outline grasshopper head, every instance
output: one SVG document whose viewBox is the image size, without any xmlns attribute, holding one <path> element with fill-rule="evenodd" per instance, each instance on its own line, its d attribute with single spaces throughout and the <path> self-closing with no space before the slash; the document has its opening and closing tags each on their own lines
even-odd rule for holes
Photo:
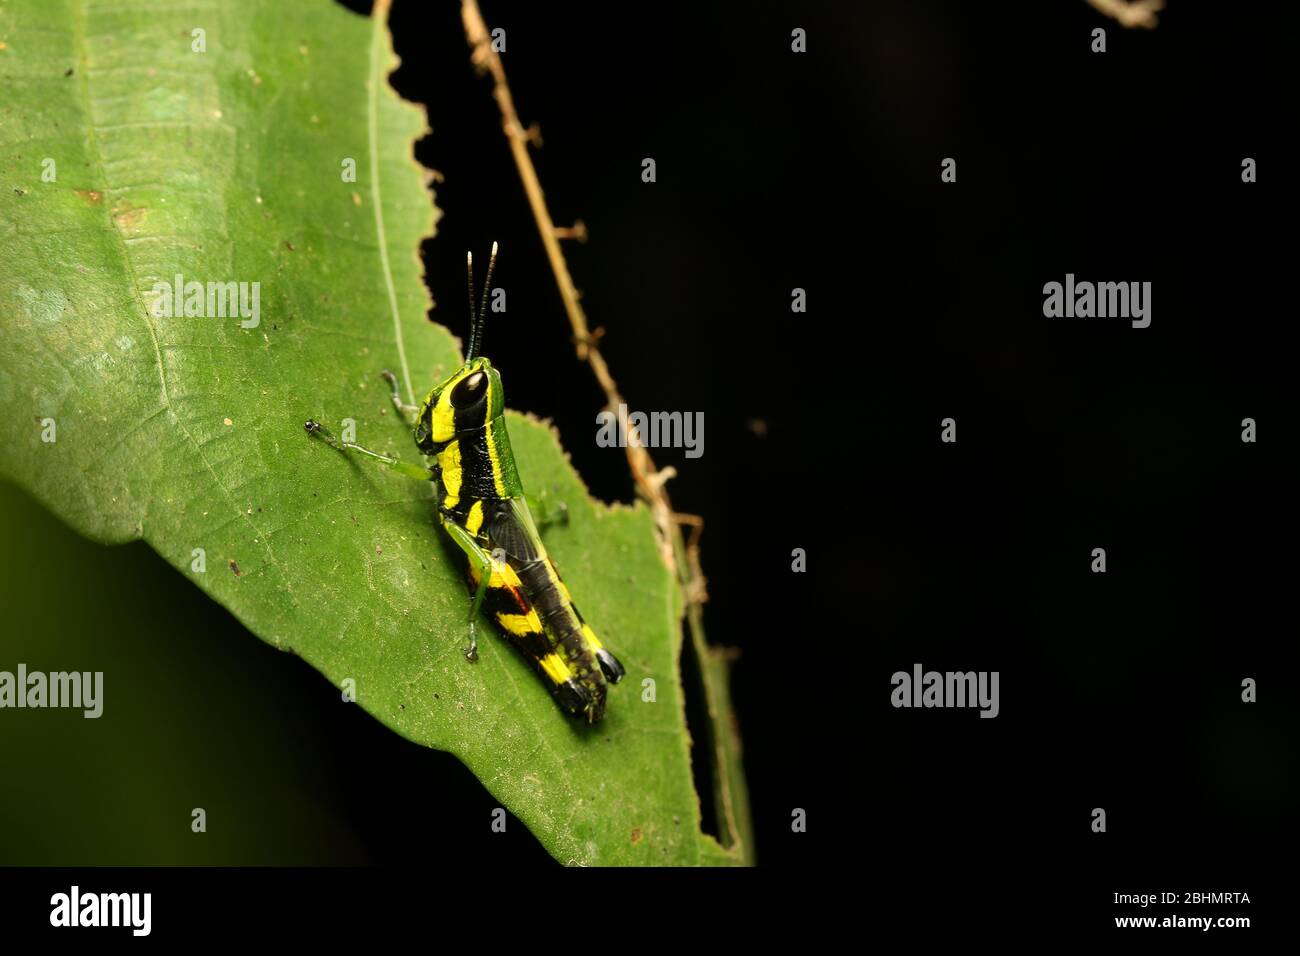
<svg viewBox="0 0 1300 956">
<path fill-rule="evenodd" d="M 423 454 L 433 455 L 459 432 L 478 429 L 501 414 L 504 407 L 502 384 L 499 373 L 486 357 L 481 356 L 467 361 L 453 374 L 429 393 L 422 404 L 414 433 L 415 442 Z"/>
<path fill-rule="evenodd" d="M 474 307 L 474 283 L 472 253 L 467 254 L 470 319 L 470 335 L 464 363 L 457 371 L 430 392 L 422 404 L 413 436 L 422 454 L 432 455 L 453 438 L 457 432 L 481 428 L 488 422 L 501 414 L 504 406 L 500 377 L 487 358 L 478 354 L 487 304 L 498 248 L 494 241 L 492 248 L 480 306 L 476 314 Z"/>
</svg>

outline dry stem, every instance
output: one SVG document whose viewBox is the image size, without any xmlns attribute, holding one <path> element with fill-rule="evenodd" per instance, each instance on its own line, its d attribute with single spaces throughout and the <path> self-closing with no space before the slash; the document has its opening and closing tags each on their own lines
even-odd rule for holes
<svg viewBox="0 0 1300 956">
<path fill-rule="evenodd" d="M 489 72 L 493 79 L 493 92 L 501 112 L 504 132 L 508 141 L 562 297 L 571 328 L 578 359 L 588 364 L 605 396 L 608 410 L 620 416 L 620 428 L 628 437 L 625 450 L 633 478 L 639 492 L 650 508 L 658 533 L 660 552 L 669 568 L 679 573 L 672 537 L 676 532 L 671 505 L 663 485 L 664 479 L 627 419 L 624 401 L 597 345 L 602 330 L 591 331 L 559 242 L 572 231 L 557 229 L 548 210 L 536 171 L 528 151 L 528 144 L 537 138 L 519 119 L 499 55 L 492 49 L 490 35 L 475 0 L 464 0 L 462 14 L 467 37 L 472 48 L 472 61 L 479 69 Z M 699 590 L 687 577 L 682 579 L 688 595 Z"/>
</svg>

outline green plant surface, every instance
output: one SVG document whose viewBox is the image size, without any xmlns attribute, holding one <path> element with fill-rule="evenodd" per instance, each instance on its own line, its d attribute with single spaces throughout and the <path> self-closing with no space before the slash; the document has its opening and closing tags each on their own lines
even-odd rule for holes
<svg viewBox="0 0 1300 956">
<path fill-rule="evenodd" d="M 589 729 L 561 712 L 530 668 L 494 631 L 482 641 L 479 663 L 465 662 L 467 596 L 463 561 L 437 528 L 430 487 L 343 456 L 305 435 L 302 421 L 317 417 L 337 431 L 351 418 L 358 441 L 413 461 L 418 457 L 378 375 L 386 367 L 398 372 L 409 399 L 459 364 L 456 341 L 430 321 L 418 250 L 438 216 L 412 144 L 427 131 L 423 110 L 396 97 L 385 79 L 396 65 L 384 17 L 362 18 L 329 3 L 228 2 L 213 6 L 24 0 L 0 8 L 0 313 L 6 344 L 0 356 L 0 469 L 82 533 L 106 544 L 142 539 L 261 638 L 303 658 L 338 687 L 355 686 L 356 705 L 412 741 L 455 754 L 560 862 L 583 865 L 739 863 L 743 854 L 700 832 L 678 667 L 682 603 L 646 509 L 593 502 L 547 424 L 511 412 L 510 433 L 525 486 L 568 503 L 570 523 L 546 530 L 545 540 L 584 614 L 629 670 L 601 723 Z M 187 281 L 260 283 L 260 319 L 161 315 L 155 284 Z M 654 702 L 642 698 L 646 678 L 655 681 Z"/>
</svg>

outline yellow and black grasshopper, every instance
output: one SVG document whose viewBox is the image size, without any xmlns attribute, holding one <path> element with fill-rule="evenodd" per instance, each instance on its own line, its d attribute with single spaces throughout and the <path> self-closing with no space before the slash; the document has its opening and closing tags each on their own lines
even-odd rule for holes
<svg viewBox="0 0 1300 956">
<path fill-rule="evenodd" d="M 562 708 L 593 723 L 604 717 L 607 683 L 618 683 L 625 670 L 581 617 L 544 546 L 532 516 L 514 460 L 504 417 L 504 401 L 500 375 L 487 358 L 478 354 L 497 250 L 494 242 L 481 304 L 475 314 L 472 253 L 468 259 L 471 328 L 469 344 L 463 365 L 429 393 L 419 408 L 402 403 L 395 375 L 382 373 L 392 389 L 392 403 L 413 427 L 417 448 L 436 462 L 430 469 L 407 463 L 336 438 L 320 423 L 308 419 L 304 428 L 341 450 L 358 452 L 406 475 L 433 482 L 440 524 L 468 558 L 471 599 L 467 660 L 477 660 L 475 622 L 482 605 L 544 680 Z"/>
</svg>

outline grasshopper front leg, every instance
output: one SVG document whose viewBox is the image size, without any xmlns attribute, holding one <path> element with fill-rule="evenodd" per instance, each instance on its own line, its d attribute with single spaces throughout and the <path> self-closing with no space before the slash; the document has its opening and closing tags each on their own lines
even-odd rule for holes
<svg viewBox="0 0 1300 956">
<path fill-rule="evenodd" d="M 414 427 L 415 423 L 414 417 L 419 410 L 418 406 L 405 403 L 401 397 L 397 379 L 394 373 L 386 369 L 381 372 L 381 377 L 389 384 L 391 399 L 395 409 L 403 418 L 409 426 Z"/>
<path fill-rule="evenodd" d="M 304 427 L 308 434 L 319 437 L 333 447 L 343 452 L 352 451 L 383 464 L 404 476 L 428 482 L 433 476 L 429 469 L 411 463 L 403 462 L 395 458 L 375 452 L 355 443 L 338 440 L 324 425 L 310 419 L 305 422 Z"/>
</svg>

